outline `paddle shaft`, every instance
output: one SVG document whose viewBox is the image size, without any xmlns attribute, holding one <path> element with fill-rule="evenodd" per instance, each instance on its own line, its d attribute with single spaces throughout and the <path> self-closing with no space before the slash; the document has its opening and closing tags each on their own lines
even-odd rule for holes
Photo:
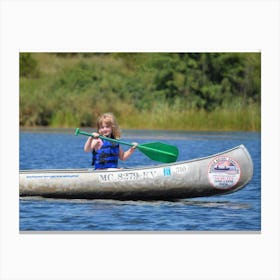
<svg viewBox="0 0 280 280">
<path fill-rule="evenodd" d="M 164 154 L 169 156 L 173 156 L 175 155 L 166 151 L 160 151 L 156 149 L 149 147 L 147 147 L 142 145 L 138 145 L 135 147 L 140 149 L 138 150 L 144 150 L 159 153 Z M 101 139 L 117 143 L 130 146 L 134 146 L 134 144 L 130 143 L 115 139 L 109 138 L 101 135 L 97 136 Z M 93 137 L 94 136 L 90 133 L 84 131 L 80 131 L 79 128 L 77 128 L 75 134 L 76 135 L 80 134 L 83 135 L 91 137 Z"/>
<path fill-rule="evenodd" d="M 99 134 L 98 138 L 109 141 L 121 144 L 132 146 L 134 146 L 134 145 L 130 143 L 124 142 L 123 141 L 110 138 L 100 135 Z M 78 130 L 77 129 L 75 134 L 77 135 L 79 134 L 91 137 L 92 137 L 94 136 L 90 133 Z"/>
</svg>

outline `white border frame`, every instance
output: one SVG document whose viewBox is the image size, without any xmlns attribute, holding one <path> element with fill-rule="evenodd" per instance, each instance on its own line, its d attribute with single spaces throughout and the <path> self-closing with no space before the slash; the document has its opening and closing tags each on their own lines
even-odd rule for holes
<svg viewBox="0 0 280 280">
<path fill-rule="evenodd" d="M 180 1 L 108 1 L 54 1 L 1 0 L 1 7 L 1 112 L 1 177 L 0 208 L 1 212 L 0 267 L 0 279 L 143 279 L 280 279 L 279 258 L 280 219 L 279 198 L 279 56 L 279 2 L 275 0 L 212 1 L 212 0 Z M 18 55 L 20 51 L 109 51 L 184 51 L 258 51 L 262 51 L 262 233 L 255 234 L 142 234 L 20 234 L 18 226 L 18 161 L 19 157 L 18 118 L 19 114 L 18 101 L 19 90 L 18 79 Z"/>
</svg>

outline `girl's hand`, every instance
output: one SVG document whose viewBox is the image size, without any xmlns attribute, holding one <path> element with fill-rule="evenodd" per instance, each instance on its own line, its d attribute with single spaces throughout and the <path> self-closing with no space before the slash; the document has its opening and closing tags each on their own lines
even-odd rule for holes
<svg viewBox="0 0 280 280">
<path fill-rule="evenodd" d="M 99 134 L 95 132 L 94 133 L 93 131 L 92 136 L 88 137 L 88 138 L 84 146 L 84 151 L 87 152 L 91 152 L 95 149 L 100 149 L 102 145 L 102 142 L 100 138 L 98 138 L 99 136 Z"/>
<path fill-rule="evenodd" d="M 133 146 L 130 148 L 134 150 L 137 148 L 138 144 L 137 142 L 132 142 Z"/>
<path fill-rule="evenodd" d="M 95 132 L 93 132 L 92 135 L 93 138 L 98 138 L 99 137 L 99 133 Z"/>
</svg>

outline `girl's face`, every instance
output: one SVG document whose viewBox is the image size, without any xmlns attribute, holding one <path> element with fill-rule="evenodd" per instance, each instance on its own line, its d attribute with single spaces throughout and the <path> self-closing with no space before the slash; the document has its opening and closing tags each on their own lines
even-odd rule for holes
<svg viewBox="0 0 280 280">
<path fill-rule="evenodd" d="M 112 126 L 103 122 L 100 127 L 99 129 L 99 133 L 104 136 L 109 137 L 111 136 L 112 132 Z"/>
</svg>

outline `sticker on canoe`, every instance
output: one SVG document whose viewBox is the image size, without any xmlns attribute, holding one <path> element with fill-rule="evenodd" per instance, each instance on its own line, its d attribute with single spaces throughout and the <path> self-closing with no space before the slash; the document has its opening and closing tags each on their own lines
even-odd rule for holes
<svg viewBox="0 0 280 280">
<path fill-rule="evenodd" d="M 164 176 L 171 176 L 171 168 L 169 167 L 167 167 L 163 169 Z"/>
<path fill-rule="evenodd" d="M 208 177 L 210 182 L 215 188 L 222 189 L 229 189 L 238 183 L 241 174 L 239 165 L 236 161 L 231 158 L 225 156 L 221 156 L 216 158 L 210 162 L 208 170 Z"/>
</svg>

